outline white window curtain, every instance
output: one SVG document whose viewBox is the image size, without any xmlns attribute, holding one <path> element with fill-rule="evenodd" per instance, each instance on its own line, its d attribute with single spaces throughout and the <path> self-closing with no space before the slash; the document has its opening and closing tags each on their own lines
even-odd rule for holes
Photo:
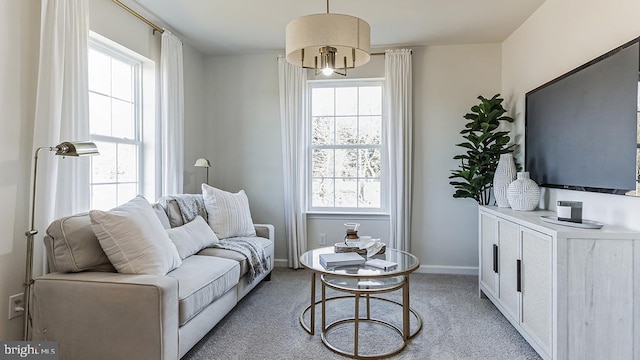
<svg viewBox="0 0 640 360">
<path fill-rule="evenodd" d="M 307 123 L 306 118 L 307 86 L 307 71 L 302 68 L 289 64 L 284 57 L 279 57 L 279 87 L 283 158 L 285 221 L 285 232 L 287 244 L 288 266 L 295 269 L 300 268 L 299 257 L 307 250 L 306 237 L 306 226 L 305 201 L 306 189 L 305 184 Z"/>
<path fill-rule="evenodd" d="M 41 29 L 38 78 L 34 126 L 33 148 L 55 146 L 64 141 L 89 141 L 88 60 L 89 17 L 87 0 L 41 0 Z M 39 157 L 36 202 L 35 229 L 45 229 L 51 221 L 61 216 L 88 210 L 90 202 L 89 183 L 90 159 L 86 157 L 73 159 L 65 159 L 47 152 L 41 152 Z M 34 275 L 42 274 L 44 262 L 34 261 Z M 41 241 L 36 240 L 34 249 L 37 258 L 41 253 Z"/>
<path fill-rule="evenodd" d="M 412 115 L 412 51 L 408 48 L 398 50 L 386 50 L 385 55 L 385 109 L 387 121 L 387 131 L 389 151 L 388 165 L 390 177 L 389 182 L 390 234 L 389 247 L 407 251 L 411 251 L 411 209 L 412 187 L 412 131 L 413 126 Z"/>
<path fill-rule="evenodd" d="M 184 149 L 184 96 L 183 53 L 181 40 L 165 29 L 162 35 L 161 54 L 161 112 L 162 134 L 162 196 L 183 193 Z"/>
</svg>

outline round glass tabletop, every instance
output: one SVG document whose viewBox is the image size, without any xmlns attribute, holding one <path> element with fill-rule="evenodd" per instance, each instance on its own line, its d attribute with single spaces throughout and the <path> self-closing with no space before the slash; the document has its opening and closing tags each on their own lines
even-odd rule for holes
<svg viewBox="0 0 640 360">
<path fill-rule="evenodd" d="M 419 265 L 419 261 L 417 257 L 407 252 L 395 249 L 391 249 L 387 247 L 384 254 L 375 255 L 366 259 L 380 259 L 390 261 L 398 265 L 387 270 L 371 266 L 365 264 L 359 265 L 351 265 L 326 268 L 320 263 L 320 255 L 334 253 L 334 247 L 325 247 L 317 249 L 310 250 L 301 255 L 300 260 L 303 266 L 317 272 L 330 275 L 356 277 L 362 278 L 383 277 L 388 277 L 401 275 L 410 273 L 416 270 Z"/>
</svg>

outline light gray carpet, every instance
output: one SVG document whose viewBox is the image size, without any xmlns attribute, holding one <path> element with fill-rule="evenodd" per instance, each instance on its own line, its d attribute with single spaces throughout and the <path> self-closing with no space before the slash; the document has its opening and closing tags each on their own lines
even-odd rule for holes
<svg viewBox="0 0 640 360">
<path fill-rule="evenodd" d="M 423 322 L 422 331 L 410 341 L 404 351 L 390 359 L 483 359 L 505 360 L 524 359 L 541 359 L 489 300 L 478 298 L 477 276 L 415 274 L 411 276 L 411 306 L 421 315 Z M 320 311 L 318 306 L 316 321 L 316 335 L 310 335 L 303 330 L 298 321 L 299 314 L 309 304 L 311 272 L 304 270 L 295 270 L 275 268 L 271 281 L 261 283 L 249 294 L 208 334 L 185 356 L 183 360 L 224 359 L 253 360 L 334 359 L 344 358 L 328 350 L 322 343 L 319 332 Z M 361 324 L 360 351 L 362 355 L 375 351 L 394 348 L 400 340 L 394 333 L 379 325 Z M 399 308 L 380 301 L 372 301 L 372 315 L 401 325 Z M 353 337 L 353 325 L 344 325 L 330 332 L 329 339 L 341 349 L 352 350 L 347 341 Z M 331 319 L 353 313 L 353 300 L 336 300 L 328 305 L 327 313 L 332 315 Z M 400 291 L 384 296 L 399 300 Z M 416 328 L 416 322 L 412 320 L 412 329 Z"/>
</svg>

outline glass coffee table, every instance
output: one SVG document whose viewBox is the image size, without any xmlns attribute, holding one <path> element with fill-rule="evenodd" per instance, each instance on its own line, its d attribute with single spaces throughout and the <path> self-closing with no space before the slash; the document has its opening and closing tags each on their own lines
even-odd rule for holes
<svg viewBox="0 0 640 360">
<path fill-rule="evenodd" d="M 299 319 L 301 326 L 310 334 L 315 334 L 315 306 L 321 304 L 321 337 L 324 344 L 331 350 L 341 355 L 358 359 L 378 359 L 392 356 L 399 353 L 405 348 L 407 341 L 416 335 L 422 329 L 422 321 L 419 315 L 410 307 L 409 292 L 409 275 L 419 267 L 419 260 L 413 255 L 404 251 L 387 248 L 384 254 L 376 255 L 372 258 L 378 258 L 397 263 L 396 267 L 386 270 L 366 265 L 352 265 L 326 268 L 320 263 L 319 254 L 334 253 L 334 247 L 326 247 L 305 252 L 300 258 L 301 264 L 312 271 L 311 280 L 311 295 L 310 304 L 302 312 Z M 359 355 L 359 329 L 360 321 L 382 325 L 394 330 L 402 339 L 401 345 L 385 353 Z M 402 328 L 384 320 L 371 317 L 370 300 L 386 302 L 393 306 L 400 306 L 402 313 Z M 354 298 L 354 316 L 334 321 L 326 325 L 326 304 L 331 301 L 345 298 Z M 331 344 L 327 337 L 328 332 L 341 325 L 353 322 L 354 327 L 353 346 L 353 352 L 346 351 Z M 391 292 L 402 289 L 402 301 L 397 301 L 377 296 L 383 293 Z M 320 274 L 321 284 L 321 300 L 316 300 L 316 274 Z M 326 287 L 348 295 L 326 297 Z M 361 297 L 365 298 L 366 313 L 364 317 L 359 315 Z M 418 327 L 411 333 L 411 316 L 415 317 Z M 305 321 L 309 312 L 309 324 Z"/>
</svg>

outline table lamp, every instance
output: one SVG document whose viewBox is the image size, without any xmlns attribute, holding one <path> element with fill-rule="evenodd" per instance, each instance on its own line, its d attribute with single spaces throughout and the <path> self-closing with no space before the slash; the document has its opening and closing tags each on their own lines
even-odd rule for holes
<svg viewBox="0 0 640 360">
<path fill-rule="evenodd" d="M 194 165 L 196 167 L 202 167 L 206 168 L 206 183 L 208 186 L 209 182 L 209 169 L 211 166 L 209 160 L 208 160 L 204 158 L 201 158 L 197 159 Z"/>
</svg>

